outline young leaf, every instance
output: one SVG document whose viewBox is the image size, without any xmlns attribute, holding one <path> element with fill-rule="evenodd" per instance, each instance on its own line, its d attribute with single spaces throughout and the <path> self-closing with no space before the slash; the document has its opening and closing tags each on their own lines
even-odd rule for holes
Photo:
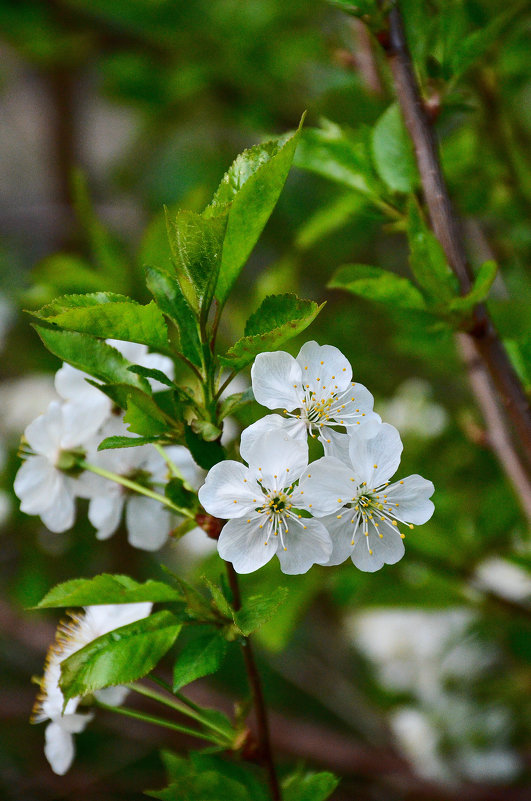
<svg viewBox="0 0 531 801">
<path fill-rule="evenodd" d="M 233 618 L 236 625 L 243 635 L 247 636 L 272 618 L 279 607 L 285 600 L 288 594 L 288 589 L 285 587 L 277 587 L 274 591 L 266 595 L 262 595 L 252 596 L 246 600 L 241 610 L 237 611 L 233 613 Z"/>
<path fill-rule="evenodd" d="M 157 369 L 144 367 L 139 365 L 131 365 L 128 369 L 135 374 L 140 375 L 146 378 L 150 378 L 172 389 L 175 389 L 175 383 L 162 371 Z"/>
<path fill-rule="evenodd" d="M 202 363 L 202 356 L 200 339 L 198 331 L 198 323 L 194 313 L 182 291 L 177 278 L 169 273 L 159 268 L 148 266 L 146 270 L 146 276 L 147 286 L 155 298 L 160 309 L 165 314 L 176 324 L 179 331 L 180 343 L 183 354 L 196 366 L 201 367 Z"/>
<path fill-rule="evenodd" d="M 416 200 L 412 198 L 409 206 L 408 229 L 408 236 L 410 251 L 409 259 L 412 271 L 424 295 L 429 306 L 443 306 L 456 296 L 458 289 L 457 281 L 448 264 L 441 245 L 435 236 L 427 227 L 423 219 Z"/>
<path fill-rule="evenodd" d="M 222 364 L 235 370 L 240 370 L 254 358 L 260 352 L 277 348 L 286 341 L 300 333 L 313 321 L 324 305 L 319 306 L 313 301 L 299 299 L 296 295 L 290 294 L 267 296 L 257 311 L 248 319 L 245 329 L 245 336 L 236 342 L 225 355 L 219 357 Z"/>
<path fill-rule="evenodd" d="M 64 329 L 92 335 L 104 339 L 108 338 L 131 341 L 145 344 L 159 351 L 167 351 L 168 339 L 166 325 L 162 314 L 153 301 L 145 306 L 122 296 L 99 292 L 87 295 L 65 296 L 44 307 L 34 315 L 46 320 L 51 324 Z"/>
<path fill-rule="evenodd" d="M 126 575 L 104 573 L 89 579 L 73 579 L 57 585 L 45 595 L 35 608 L 51 608 L 126 603 L 183 601 L 183 596 L 179 591 L 164 582 L 149 580 L 141 584 Z"/>
<path fill-rule="evenodd" d="M 225 458 L 225 452 L 219 441 L 207 441 L 201 437 L 198 433 L 194 432 L 190 426 L 185 426 L 184 433 L 186 444 L 190 451 L 195 462 L 204 469 L 208 470 L 216 464 Z"/>
<path fill-rule="evenodd" d="M 213 606 L 225 617 L 229 619 L 233 619 L 233 611 L 222 590 L 219 586 L 210 581 L 207 577 L 203 576 L 202 578 L 209 590 L 212 597 Z"/>
<path fill-rule="evenodd" d="M 100 340 L 85 334 L 68 331 L 63 331 L 39 325 L 33 326 L 46 347 L 55 355 L 78 369 L 88 373 L 98 379 L 112 384 L 117 383 L 128 385 L 148 393 L 151 392 L 148 382 L 128 370 L 130 363 L 114 348 Z"/>
<path fill-rule="evenodd" d="M 128 430 L 136 434 L 147 437 L 155 437 L 168 431 L 170 425 L 173 421 L 169 421 L 167 416 L 159 407 L 153 398 L 141 392 L 129 392 L 127 398 L 127 410 L 123 420 L 128 426 Z"/>
<path fill-rule="evenodd" d="M 160 437 L 154 436 L 149 437 L 134 436 L 136 437 L 118 436 L 111 436 L 104 439 L 98 446 L 97 450 L 100 451 L 111 449 L 128 448 L 152 443 L 158 441 Z"/>
<path fill-rule="evenodd" d="M 243 406 L 253 401 L 255 398 L 251 387 L 246 390 L 226 397 L 219 405 L 219 419 L 222 420 L 227 416 L 233 414 Z"/>
<path fill-rule="evenodd" d="M 100 636 L 73 654 L 61 663 L 61 677 L 60 684 L 66 702 L 71 698 L 109 686 L 128 683 L 141 678 L 151 671 L 174 643 L 180 631 L 182 625 L 179 619 L 168 611 L 164 610 Z"/>
<path fill-rule="evenodd" d="M 413 191 L 418 183 L 418 173 L 414 154 L 410 139 L 406 131 L 399 107 L 397 103 L 392 103 L 377 121 L 372 132 L 372 153 L 377 172 L 392 191 L 407 193 Z"/>
<path fill-rule="evenodd" d="M 224 304 L 231 289 L 249 256 L 274 208 L 287 178 L 299 139 L 303 119 L 298 130 L 290 136 L 255 146 L 239 155 L 223 178 L 210 206 L 204 213 L 215 215 L 228 206 L 228 220 L 223 247 L 222 261 L 215 293 L 220 305 Z"/>
<path fill-rule="evenodd" d="M 425 302 L 420 292 L 408 279 L 377 267 L 359 264 L 343 265 L 335 272 L 327 286 L 331 288 L 343 289 L 371 300 L 390 304 L 400 308 L 422 310 L 426 308 Z"/>
<path fill-rule="evenodd" d="M 197 775 L 182 775 L 177 782 L 171 784 L 163 790 L 151 791 L 146 791 L 146 795 L 164 801 L 252 801 L 245 787 L 241 784 L 214 771 L 207 771 Z"/>
<path fill-rule="evenodd" d="M 166 497 L 170 499 L 174 505 L 182 509 L 194 509 L 198 507 L 197 494 L 185 488 L 183 480 L 177 477 L 173 477 L 165 486 L 164 493 Z"/>
<path fill-rule="evenodd" d="M 247 762 L 243 761 L 229 761 L 216 754 L 212 753 L 200 752 L 195 751 L 190 754 L 190 759 L 199 774 L 208 770 L 212 770 L 230 779 L 237 781 L 247 788 L 251 801 L 270 801 L 270 796 L 265 786 L 258 767 Z"/>
<path fill-rule="evenodd" d="M 183 649 L 179 654 L 175 663 L 173 677 L 173 689 L 175 693 L 186 685 L 197 679 L 216 672 L 224 659 L 227 647 L 227 641 L 219 630 L 215 629 L 199 630 L 191 632 L 191 637 Z"/>
<path fill-rule="evenodd" d="M 283 785 L 283 797 L 284 801 L 326 801 L 334 791 L 338 785 L 339 781 L 332 773 L 325 772 L 303 775 L 297 774 L 288 778 Z"/>
<path fill-rule="evenodd" d="M 174 216 L 167 215 L 168 235 L 180 286 L 187 299 L 201 316 L 206 319 L 222 262 L 223 245 L 227 224 L 227 215 L 225 210 L 215 216 L 204 216 L 183 209 Z"/>
<path fill-rule="evenodd" d="M 497 274 L 497 266 L 496 262 L 490 260 L 482 264 L 475 278 L 473 286 L 468 294 L 453 299 L 450 304 L 451 311 L 466 313 L 471 312 L 478 303 L 480 303 L 486 299 Z"/>
</svg>

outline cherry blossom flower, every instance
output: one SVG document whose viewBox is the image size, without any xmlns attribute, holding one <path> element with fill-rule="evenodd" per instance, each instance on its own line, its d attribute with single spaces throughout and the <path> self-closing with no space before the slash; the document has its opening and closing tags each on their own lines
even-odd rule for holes
<svg viewBox="0 0 531 801">
<path fill-rule="evenodd" d="M 285 417 L 270 414 L 253 425 L 253 434 L 258 437 L 272 428 L 284 428 L 292 438 L 304 439 L 308 433 L 325 441 L 329 438 L 331 429 L 340 426 L 349 430 L 363 424 L 380 423 L 380 417 L 373 412 L 374 398 L 364 385 L 352 381 L 352 369 L 348 361 L 338 349 L 329 345 L 320 346 L 314 340 L 304 344 L 296 358 L 283 351 L 261 353 L 256 358 L 251 371 L 253 392 L 257 402 L 271 409 L 282 409 Z"/>
<path fill-rule="evenodd" d="M 336 434 L 333 442 L 327 443 L 325 457 L 312 464 L 312 477 L 305 480 L 305 491 L 311 493 L 318 488 L 321 497 L 327 494 L 328 500 L 335 498 L 336 504 L 335 512 L 322 519 L 333 540 L 333 551 L 327 565 L 338 565 L 350 556 L 353 562 L 361 571 L 374 572 L 386 564 L 395 564 L 404 554 L 403 534 L 398 527 L 399 522 L 413 529 L 413 524 L 423 524 L 433 515 L 434 505 L 429 499 L 434 490 L 433 483 L 416 474 L 390 484 L 390 479 L 398 468 L 403 447 L 397 429 L 383 422 L 374 438 L 367 438 L 354 432 L 350 436 Z M 314 514 L 326 512 L 324 505 L 319 511 L 317 499 Z M 345 455 L 348 445 L 348 461 Z"/>
<path fill-rule="evenodd" d="M 199 499 L 208 513 L 229 520 L 220 533 L 218 549 L 221 558 L 232 562 L 237 573 L 250 573 L 263 566 L 277 553 L 283 573 L 296 574 L 307 572 L 313 563 L 323 564 L 328 561 L 332 548 L 329 535 L 321 522 L 307 515 L 311 512 L 311 499 L 296 483 L 307 469 L 307 443 L 289 438 L 284 431 L 277 429 L 256 440 L 247 438 L 245 430 L 242 435 L 241 454 L 249 466 L 230 460 L 215 465 L 208 473 L 205 484 L 199 491 Z"/>
<path fill-rule="evenodd" d="M 46 526 L 53 532 L 64 532 L 73 525 L 75 517 L 75 495 L 86 496 L 85 474 L 75 478 L 69 472 L 75 465 L 75 453 L 79 455 L 93 433 L 92 425 L 80 414 L 65 414 L 63 405 L 53 400 L 46 412 L 35 419 L 25 430 L 25 440 L 32 451 L 17 473 L 14 484 L 14 491 L 21 501 L 21 511 L 33 515 L 39 515 Z"/>
<path fill-rule="evenodd" d="M 38 723 L 46 720 L 50 721 L 45 731 L 45 756 L 56 774 L 65 775 L 73 760 L 75 751 L 73 734 L 81 732 L 92 718 L 92 713 L 79 713 L 77 709 L 82 697 L 71 698 L 64 707 L 64 698 L 59 683 L 61 672 L 61 662 L 93 640 L 115 629 L 146 617 L 151 613 L 152 603 L 138 603 L 136 604 L 106 605 L 85 607 L 84 614 L 69 613 L 71 619 L 61 623 L 57 631 L 55 642 L 49 647 L 45 663 L 44 674 L 40 684 L 40 691 L 33 709 L 31 723 Z M 98 699 L 111 705 L 120 705 L 128 692 L 126 687 L 111 687 L 93 693 Z"/>
</svg>

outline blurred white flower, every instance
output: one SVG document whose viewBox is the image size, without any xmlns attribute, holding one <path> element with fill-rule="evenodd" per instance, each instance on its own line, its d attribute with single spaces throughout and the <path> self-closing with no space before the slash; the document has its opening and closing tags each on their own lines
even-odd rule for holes
<svg viewBox="0 0 531 801">
<path fill-rule="evenodd" d="M 54 389 L 53 380 L 49 374 L 35 374 L 27 377 L 3 381 L 0 387 L 0 407 L 2 411 L 0 418 L 0 430 L 6 438 L 19 438 L 22 431 L 39 415 L 44 413 L 51 402 L 58 399 L 57 394 Z"/>
<path fill-rule="evenodd" d="M 504 559 L 497 557 L 490 557 L 479 564 L 475 571 L 476 584 L 483 590 L 491 591 L 500 596 L 509 600 L 521 603 L 529 602 L 531 598 L 531 576 L 522 568 Z"/>
<path fill-rule="evenodd" d="M 33 709 L 31 721 L 35 723 L 50 720 L 45 732 L 45 754 L 54 772 L 62 776 L 67 772 L 74 758 L 74 745 L 73 734 L 81 732 L 92 718 L 92 714 L 83 714 L 76 712 L 82 697 L 76 697 L 69 700 L 63 711 L 64 697 L 59 685 L 61 662 L 96 638 L 115 629 L 148 616 L 152 607 L 152 603 L 139 603 L 137 604 L 109 605 L 85 607 L 84 614 L 70 614 L 71 619 L 62 623 L 58 628 L 55 641 L 49 648 L 46 659 L 44 674 L 40 684 L 40 691 Z M 95 692 L 95 696 L 105 703 L 116 705 L 122 704 L 128 689 L 124 687 L 114 687 Z"/>
<path fill-rule="evenodd" d="M 433 438 L 439 436 L 447 426 L 448 418 L 446 410 L 440 405 L 431 400 L 432 388 L 427 381 L 417 378 L 412 378 L 403 382 L 398 388 L 394 397 L 380 405 L 382 418 L 399 429 L 403 435 L 410 434 L 425 438 Z"/>
<path fill-rule="evenodd" d="M 418 709 L 411 707 L 403 707 L 394 711 L 390 717 L 391 728 L 405 757 L 410 761 L 417 775 L 429 780 L 448 781 L 451 777 L 451 773 L 444 761 L 439 755 L 439 733 L 426 715 Z"/>
</svg>

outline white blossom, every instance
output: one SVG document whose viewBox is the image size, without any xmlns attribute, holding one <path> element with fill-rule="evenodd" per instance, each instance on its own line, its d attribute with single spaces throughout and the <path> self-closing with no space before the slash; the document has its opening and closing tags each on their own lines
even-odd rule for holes
<svg viewBox="0 0 531 801">
<path fill-rule="evenodd" d="M 136 604 L 106 605 L 85 607 L 84 614 L 69 613 L 71 619 L 61 623 L 57 631 L 55 642 L 49 647 L 45 663 L 44 675 L 40 683 L 40 691 L 33 709 L 31 721 L 35 724 L 46 720 L 50 721 L 45 731 L 45 755 L 54 772 L 64 776 L 72 763 L 75 752 L 73 734 L 81 732 L 94 715 L 90 713 L 79 713 L 77 709 L 82 697 L 71 698 L 64 706 L 64 697 L 59 684 L 61 673 L 61 662 L 93 640 L 115 629 L 146 617 L 151 613 L 152 603 L 138 603 Z M 118 705 L 122 703 L 127 693 L 127 687 L 113 687 L 95 692 L 95 696 L 100 700 L 111 705 Z"/>
<path fill-rule="evenodd" d="M 434 490 L 433 483 L 415 474 L 391 484 L 390 480 L 399 466 L 402 446 L 398 430 L 386 423 L 380 425 L 375 436 L 368 438 L 353 431 L 350 436 L 337 434 L 330 443 L 325 443 L 325 456 L 312 465 L 312 478 L 307 480 L 306 490 L 313 493 L 318 487 L 321 495 L 327 494 L 328 501 L 335 499 L 335 514 L 322 518 L 331 536 L 334 547 L 328 565 L 338 565 L 349 557 L 360 570 L 374 572 L 386 564 L 395 564 L 404 554 L 403 535 L 398 527 L 399 522 L 413 529 L 413 524 L 424 524 L 431 516 L 435 507 L 429 499 Z M 324 505 L 314 512 L 321 515 L 327 511 Z M 345 455 L 348 444 L 348 462 Z"/>
<path fill-rule="evenodd" d="M 329 558 L 332 547 L 329 535 L 320 521 L 302 514 L 311 512 L 311 499 L 296 483 L 306 471 L 308 460 L 306 443 L 291 439 L 282 431 L 272 431 L 257 440 L 248 440 L 245 430 L 242 435 L 241 454 L 249 466 L 229 460 L 217 464 L 208 473 L 205 484 L 199 491 L 199 499 L 208 513 L 228 520 L 219 537 L 218 550 L 222 558 L 233 563 L 235 570 L 240 573 L 250 573 L 266 564 L 277 553 L 283 573 L 290 574 L 304 573 L 315 563 L 324 564 Z"/>
<path fill-rule="evenodd" d="M 252 428 L 253 436 L 258 437 L 272 428 L 283 428 L 292 438 L 305 439 L 308 433 L 326 442 L 332 429 L 339 426 L 349 429 L 380 422 L 380 417 L 373 412 L 373 397 L 363 384 L 352 381 L 352 369 L 348 361 L 338 349 L 329 345 L 320 346 L 314 340 L 304 344 L 296 358 L 283 351 L 261 353 L 256 358 L 251 371 L 253 392 L 257 402 L 270 409 L 282 409 L 284 416 L 270 415 L 258 421 Z"/>
<path fill-rule="evenodd" d="M 32 452 L 17 472 L 14 484 L 14 491 L 21 501 L 21 511 L 33 515 L 39 515 L 46 526 L 53 532 L 63 532 L 73 525 L 75 517 L 75 495 L 86 495 L 84 475 L 75 479 L 65 471 L 74 464 L 68 452 L 76 452 L 84 447 L 93 433 L 91 425 L 82 415 L 64 414 L 64 406 L 53 400 L 45 414 L 39 416 L 25 429 L 25 439 Z"/>
</svg>

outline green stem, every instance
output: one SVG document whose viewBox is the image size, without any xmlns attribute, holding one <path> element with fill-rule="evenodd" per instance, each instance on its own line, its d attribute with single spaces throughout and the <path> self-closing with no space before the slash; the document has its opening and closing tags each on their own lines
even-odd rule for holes
<svg viewBox="0 0 531 801">
<path fill-rule="evenodd" d="M 237 370 L 233 370 L 217 391 L 215 395 L 215 399 L 218 400 L 222 393 L 233 380 L 237 374 Z"/>
<path fill-rule="evenodd" d="M 125 477 L 83 461 L 79 462 L 80 467 L 109 480 L 119 484 L 138 493 L 146 496 L 158 501 L 180 515 L 194 519 L 194 515 L 188 510 L 182 509 L 171 502 L 168 498 L 133 481 Z"/>
<path fill-rule="evenodd" d="M 186 357 L 180 352 L 176 352 L 174 355 L 178 357 L 196 376 L 203 383 L 204 378 L 199 369 Z"/>
<path fill-rule="evenodd" d="M 207 740 L 217 745 L 221 744 L 218 739 L 213 737 L 207 733 L 200 732 L 191 728 L 174 723 L 158 717 L 134 710 L 122 706 L 118 707 L 109 705 L 99 701 L 95 701 L 95 705 L 99 707 L 115 713 L 147 722 L 191 736 Z"/>
<path fill-rule="evenodd" d="M 185 488 L 193 492 L 195 491 L 191 485 L 187 482 L 182 473 L 169 456 L 166 450 L 162 446 L 157 443 L 152 443 L 155 448 L 167 464 L 172 475 L 182 480 Z"/>
</svg>

